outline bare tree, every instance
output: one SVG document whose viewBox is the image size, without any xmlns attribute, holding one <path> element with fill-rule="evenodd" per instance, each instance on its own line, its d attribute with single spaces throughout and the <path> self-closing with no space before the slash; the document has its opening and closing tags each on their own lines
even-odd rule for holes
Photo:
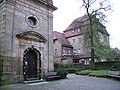
<svg viewBox="0 0 120 90">
<path fill-rule="evenodd" d="M 107 11 L 111 10 L 111 6 L 108 0 L 82 0 L 83 3 L 82 6 L 83 7 L 85 11 L 87 16 L 88 16 L 89 24 L 88 30 L 89 34 L 88 35 L 90 36 L 88 36 L 90 39 L 90 46 L 91 58 L 90 65 L 91 69 L 95 69 L 95 62 L 94 64 L 95 60 L 95 51 L 94 36 L 94 23 L 96 18 L 98 18 L 98 20 L 101 24 L 104 20 L 105 21 L 106 16 L 105 13 Z"/>
</svg>

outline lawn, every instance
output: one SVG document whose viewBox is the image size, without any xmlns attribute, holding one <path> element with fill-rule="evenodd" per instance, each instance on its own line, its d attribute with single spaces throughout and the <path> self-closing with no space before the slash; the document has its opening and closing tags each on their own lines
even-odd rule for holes
<svg viewBox="0 0 120 90">
<path fill-rule="evenodd" d="M 84 75 L 93 76 L 100 77 L 104 77 L 109 74 L 109 70 L 83 70 L 78 72 L 75 74 L 80 75 Z"/>
</svg>

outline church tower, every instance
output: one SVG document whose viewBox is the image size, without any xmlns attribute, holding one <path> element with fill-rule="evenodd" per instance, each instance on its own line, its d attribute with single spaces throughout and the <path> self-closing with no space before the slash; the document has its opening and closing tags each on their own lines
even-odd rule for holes
<svg viewBox="0 0 120 90">
<path fill-rule="evenodd" d="M 53 61 L 53 11 L 57 9 L 53 4 L 52 0 L 0 0 L 0 49 L 2 72 L 3 72 L 2 75 L 3 77 L 4 73 L 8 73 L 8 74 L 4 76 L 9 78 L 11 82 L 15 82 L 15 83 L 19 81 L 35 79 L 40 79 L 43 75 L 43 73 L 54 70 Z"/>
</svg>

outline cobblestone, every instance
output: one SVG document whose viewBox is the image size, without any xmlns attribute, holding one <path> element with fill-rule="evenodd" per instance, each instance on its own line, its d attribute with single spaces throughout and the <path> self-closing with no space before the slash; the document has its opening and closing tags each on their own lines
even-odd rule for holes
<svg viewBox="0 0 120 90">
<path fill-rule="evenodd" d="M 52 81 L 48 83 L 46 83 L 35 85 L 19 84 L 10 85 L 6 86 L 0 88 L 0 90 L 120 90 L 120 82 L 118 81 L 113 80 L 111 79 L 101 78 L 91 77 L 85 76 L 81 76 L 73 74 L 69 74 L 67 79 L 60 80 L 56 81 Z"/>
</svg>

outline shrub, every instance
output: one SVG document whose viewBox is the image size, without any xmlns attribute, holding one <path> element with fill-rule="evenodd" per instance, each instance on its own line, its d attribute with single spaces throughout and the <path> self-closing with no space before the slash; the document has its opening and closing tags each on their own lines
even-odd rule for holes
<svg viewBox="0 0 120 90">
<path fill-rule="evenodd" d="M 84 67 L 83 63 L 73 64 L 75 63 L 63 64 L 56 62 L 54 62 L 54 65 L 55 69 L 60 68 L 65 68 L 63 69 L 72 68 L 83 69 Z"/>
<path fill-rule="evenodd" d="M 77 75 L 89 75 L 90 72 L 91 74 L 91 70 L 84 70 L 82 71 L 76 72 Z"/>
<path fill-rule="evenodd" d="M 117 67 L 120 71 L 120 61 L 105 61 L 103 62 L 95 62 L 95 69 L 100 70 L 109 70 L 113 69 L 114 66 L 118 66 Z"/>
<path fill-rule="evenodd" d="M 65 69 L 61 68 L 58 68 L 54 71 L 58 73 L 59 76 L 60 74 L 61 78 L 62 79 L 66 78 L 67 74 L 67 71 Z"/>
<path fill-rule="evenodd" d="M 76 72 L 76 75 L 88 75 L 90 73 L 88 72 Z"/>
<path fill-rule="evenodd" d="M 4 85 L 8 85 L 11 84 L 11 74 L 13 73 L 9 72 L 3 72 L 2 75 L 1 79 L 2 77 L 2 83 L 0 84 Z"/>
<path fill-rule="evenodd" d="M 56 62 L 54 62 L 54 65 L 55 69 L 63 67 L 64 66 L 60 63 Z"/>
<path fill-rule="evenodd" d="M 65 70 L 69 73 L 75 73 L 79 70 L 75 68 L 69 68 Z"/>
<path fill-rule="evenodd" d="M 120 71 L 120 64 L 115 64 L 117 65 L 113 65 L 111 71 Z"/>
</svg>

